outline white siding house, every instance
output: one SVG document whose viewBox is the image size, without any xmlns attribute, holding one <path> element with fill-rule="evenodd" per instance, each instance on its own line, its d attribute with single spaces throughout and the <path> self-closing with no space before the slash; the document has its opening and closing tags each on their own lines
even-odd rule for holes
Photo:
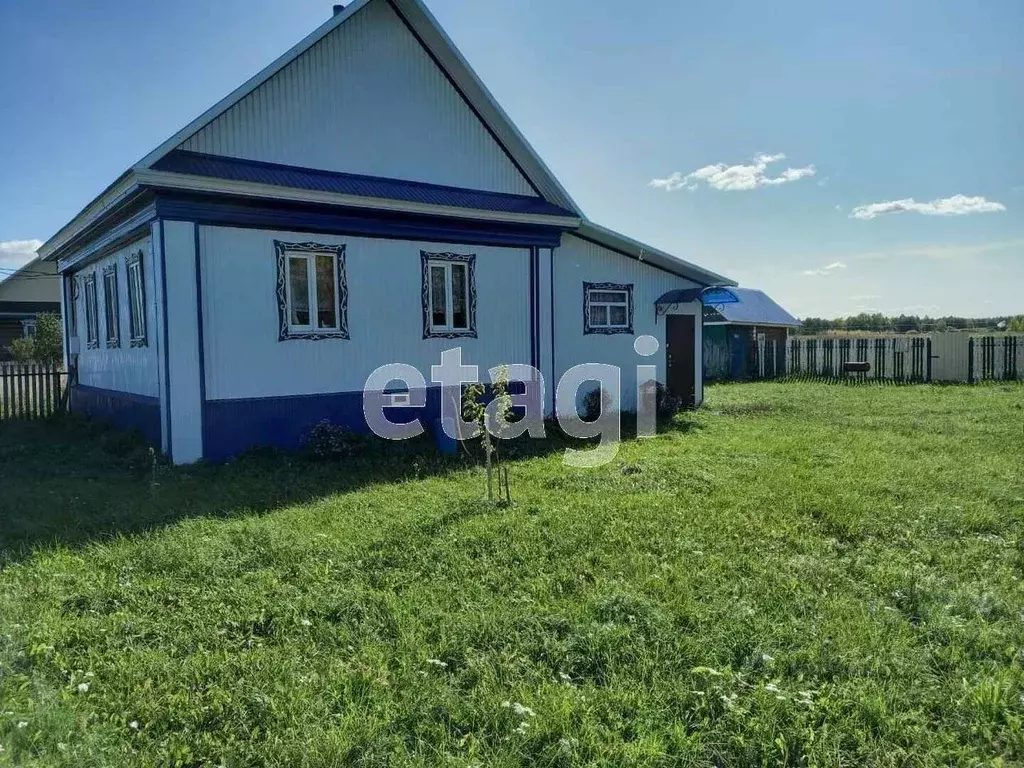
<svg viewBox="0 0 1024 768">
<path fill-rule="evenodd" d="M 430 370 L 445 349 L 461 346 L 464 364 L 487 368 L 506 363 L 532 364 L 545 378 L 544 412 L 553 414 L 555 384 L 565 371 L 587 361 L 621 366 L 624 409 L 635 408 L 636 364 L 656 365 L 657 378 L 697 406 L 701 401 L 701 289 L 733 283 L 725 278 L 589 222 L 477 78 L 420 0 L 355 0 L 294 48 L 133 166 L 43 246 L 41 256 L 58 264 L 69 336 L 68 355 L 79 371 L 71 402 L 81 411 L 142 431 L 177 462 L 226 459 L 258 444 L 297 447 L 313 425 L 324 418 L 363 430 L 362 391 L 370 372 L 392 361 L 415 366 L 430 388 L 414 398 L 429 429 L 439 406 Z M 657 353 L 639 357 L 633 342 L 645 334 L 658 339 Z"/>
</svg>

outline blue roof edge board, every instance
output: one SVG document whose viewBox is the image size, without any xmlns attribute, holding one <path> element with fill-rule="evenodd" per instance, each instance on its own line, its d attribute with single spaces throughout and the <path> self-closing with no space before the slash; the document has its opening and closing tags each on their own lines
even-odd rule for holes
<svg viewBox="0 0 1024 768">
<path fill-rule="evenodd" d="M 450 207 L 506 213 L 568 217 L 576 218 L 576 214 L 538 197 L 484 191 L 412 181 L 324 170 L 208 154 L 175 149 L 153 164 L 153 170 L 227 180 L 256 183 L 291 188 Z"/>
</svg>

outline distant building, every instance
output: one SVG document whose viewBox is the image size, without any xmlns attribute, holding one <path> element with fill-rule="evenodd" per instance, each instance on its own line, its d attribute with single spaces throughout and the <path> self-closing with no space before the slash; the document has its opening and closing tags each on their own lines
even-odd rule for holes
<svg viewBox="0 0 1024 768">
<path fill-rule="evenodd" d="M 13 340 L 34 334 L 37 315 L 41 313 L 60 313 L 60 282 L 54 262 L 44 262 L 37 257 L 0 283 L 0 360 L 10 359 L 8 348 Z"/>
<path fill-rule="evenodd" d="M 797 328 L 801 323 L 762 291 L 748 288 L 730 288 L 729 291 L 737 296 L 738 302 L 717 305 L 706 304 L 703 311 L 704 325 L 703 342 L 704 380 L 739 380 L 753 377 L 759 370 L 756 356 L 758 339 L 766 341 L 766 350 L 774 351 L 774 358 L 765 364 L 773 371 L 782 371 L 785 367 L 785 347 L 790 328 Z"/>
</svg>

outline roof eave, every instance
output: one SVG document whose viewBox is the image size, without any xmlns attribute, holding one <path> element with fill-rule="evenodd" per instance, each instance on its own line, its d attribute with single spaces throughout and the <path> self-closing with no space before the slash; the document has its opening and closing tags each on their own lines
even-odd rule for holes
<svg viewBox="0 0 1024 768">
<path fill-rule="evenodd" d="M 639 258 L 649 259 L 652 255 L 662 262 L 659 266 L 666 268 L 682 277 L 707 285 L 724 286 L 738 286 L 736 281 L 711 271 L 661 250 L 645 244 L 615 231 L 599 225 L 587 219 L 583 219 L 579 231 L 583 235 L 614 248 L 635 254 Z"/>
<path fill-rule="evenodd" d="M 53 260 L 60 249 L 91 226 L 100 220 L 134 194 L 139 189 L 133 168 L 122 174 L 41 246 L 36 252 L 42 260 Z"/>
<path fill-rule="evenodd" d="M 151 188 L 279 200 L 291 202 L 333 205 L 350 208 L 510 223 L 521 223 L 555 227 L 571 230 L 579 226 L 580 221 L 577 217 L 486 210 L 353 195 L 244 181 L 231 180 L 162 171 L 140 170 L 136 175 L 141 185 Z"/>
</svg>

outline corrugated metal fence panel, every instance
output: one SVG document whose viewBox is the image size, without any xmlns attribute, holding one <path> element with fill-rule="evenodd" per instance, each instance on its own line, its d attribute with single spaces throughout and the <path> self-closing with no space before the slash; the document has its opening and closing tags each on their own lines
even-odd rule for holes
<svg viewBox="0 0 1024 768">
<path fill-rule="evenodd" d="M 973 336 L 957 333 L 937 333 L 926 336 L 854 337 L 830 338 L 798 337 L 790 340 L 786 370 L 788 374 L 827 377 L 855 377 L 861 380 L 930 381 L 963 382 L 989 380 L 1024 380 L 1024 336 Z M 842 362 L 862 361 L 870 363 L 870 371 L 860 374 L 842 374 Z"/>
<path fill-rule="evenodd" d="M 200 227 L 206 387 L 207 400 L 270 397 L 361 391 L 369 374 L 380 366 L 397 361 L 417 367 L 429 384 L 432 365 L 439 365 L 442 350 L 462 346 L 464 364 L 480 366 L 480 376 L 486 381 L 488 368 L 506 363 L 530 363 L 531 355 L 529 281 L 530 250 L 334 236 L 330 235 L 212 227 Z M 275 240 L 345 246 L 350 340 L 279 340 Z M 478 339 L 423 339 L 421 251 L 476 254 L 477 314 Z"/>
<path fill-rule="evenodd" d="M 79 341 L 78 382 L 89 387 L 159 398 L 157 299 L 158 294 L 150 236 L 127 246 L 74 273 L 77 328 Z M 130 307 L 127 268 L 127 256 L 141 250 L 143 254 L 143 270 L 146 306 L 146 345 L 132 347 L 130 336 Z M 105 335 L 105 303 L 103 269 L 116 263 L 118 296 L 119 342 L 117 347 L 107 347 Z M 90 349 L 87 338 L 84 279 L 93 274 L 96 278 L 96 293 L 97 323 L 99 335 L 98 346 Z"/>
<path fill-rule="evenodd" d="M 247 97 L 180 145 L 181 149 L 330 170 L 412 180 L 500 192 L 533 195 L 533 189 L 387 2 L 369 4 Z"/>
<path fill-rule="evenodd" d="M 932 379 L 936 381 L 967 382 L 969 378 L 970 363 L 969 359 L 970 349 L 970 338 L 967 334 L 955 332 L 932 333 Z"/>
<path fill-rule="evenodd" d="M 569 367 L 593 361 L 621 367 L 622 407 L 629 411 L 636 407 L 635 368 L 637 364 L 656 365 L 660 381 L 664 383 L 666 372 L 665 335 L 666 319 L 655 317 L 655 302 L 660 296 L 673 289 L 698 287 L 685 279 L 574 236 L 566 235 L 554 255 L 555 285 L 555 381 L 548 384 L 553 387 Z M 634 285 L 634 334 L 584 335 L 583 282 L 610 282 Z M 696 313 L 695 334 L 695 397 L 698 404 L 703 400 L 703 372 L 701 306 L 698 301 L 680 308 L 680 313 Z M 653 335 L 659 342 L 658 353 L 644 359 L 637 355 L 633 347 L 636 335 Z"/>
</svg>

